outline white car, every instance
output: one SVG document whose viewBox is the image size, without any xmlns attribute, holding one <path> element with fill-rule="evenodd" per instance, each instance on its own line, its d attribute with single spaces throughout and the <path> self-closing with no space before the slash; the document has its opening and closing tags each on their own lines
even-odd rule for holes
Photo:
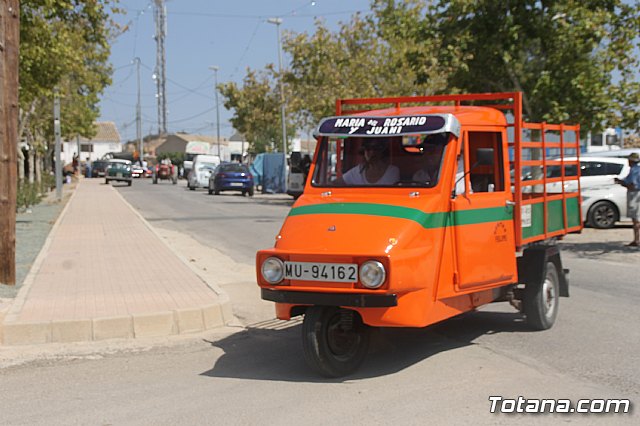
<svg viewBox="0 0 640 426">
<path fill-rule="evenodd" d="M 197 188 L 207 188 L 209 184 L 209 177 L 220 163 L 220 158 L 216 155 L 197 155 L 194 159 L 192 168 L 187 179 L 187 185 L 190 190 L 194 190 Z"/>
<path fill-rule="evenodd" d="M 627 192 L 626 188 L 617 184 L 606 187 L 594 188 L 582 191 L 582 216 L 583 222 L 594 228 L 605 229 L 613 227 L 617 221 L 628 219 L 627 214 Z"/>
<path fill-rule="evenodd" d="M 580 183 L 582 199 L 581 209 L 583 222 L 594 228 L 604 229 L 613 227 L 617 221 L 627 218 L 626 188 L 614 182 L 615 178 L 623 178 L 627 176 L 630 170 L 627 159 L 621 158 L 588 156 L 590 157 L 580 157 L 580 164 L 581 174 Z M 560 177 L 560 166 L 549 166 L 547 170 L 547 177 Z M 558 192 L 562 183 L 552 183 L 548 185 L 548 192 Z M 565 170 L 565 176 L 575 176 L 575 166 L 566 165 Z M 577 190 L 575 182 L 565 182 L 565 191 L 571 192 Z M 566 160 L 576 160 L 574 156 Z"/>
</svg>

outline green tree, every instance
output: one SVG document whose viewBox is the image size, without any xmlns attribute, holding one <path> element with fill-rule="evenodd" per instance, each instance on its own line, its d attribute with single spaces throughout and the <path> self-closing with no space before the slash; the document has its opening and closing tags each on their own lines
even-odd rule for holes
<svg viewBox="0 0 640 426">
<path fill-rule="evenodd" d="M 620 0 L 505 0 L 372 0 L 370 13 L 355 15 L 332 33 L 322 21 L 316 21 L 314 33 L 285 33 L 284 49 L 292 59 L 282 77 L 286 83 L 288 112 L 296 127 L 308 131 L 323 117 L 334 114 L 336 99 L 343 98 L 417 95 L 467 92 L 524 92 L 524 116 L 531 121 L 566 122 L 580 123 L 583 130 L 600 130 L 608 125 L 637 130 L 640 120 L 640 84 L 638 80 L 638 42 L 640 31 L 640 4 L 627 4 Z M 244 132 L 256 121 L 254 136 L 263 131 L 262 139 L 269 145 L 277 133 L 266 130 L 277 112 L 277 93 L 273 90 L 279 76 L 271 68 L 263 73 L 249 72 L 242 90 L 233 85 L 224 86 L 229 100 L 225 105 L 236 110 L 234 126 Z"/>
<path fill-rule="evenodd" d="M 254 153 L 281 151 L 282 134 L 280 94 L 278 85 L 278 76 L 274 69 L 273 65 L 269 64 L 264 71 L 248 70 L 241 87 L 232 82 L 217 85 L 224 99 L 225 108 L 234 110 L 234 114 L 230 121 L 236 129 L 244 135 L 249 143 L 249 152 Z M 294 126 L 287 119 L 287 135 L 289 140 L 294 134 Z"/>
<path fill-rule="evenodd" d="M 634 51 L 640 29 L 639 4 L 629 5 L 619 0 L 571 0 L 553 1 L 519 0 L 504 1 L 482 0 L 440 0 L 432 16 L 447 48 L 458 50 L 465 62 L 447 77 L 449 89 L 470 92 L 507 91 L 523 91 L 525 114 L 529 120 L 556 122 L 560 121 L 579 122 L 584 130 L 600 130 L 607 125 L 621 125 L 628 128 L 637 128 L 640 117 L 639 105 L 640 88 L 637 81 L 638 57 Z"/>
<path fill-rule="evenodd" d="M 428 10 L 424 2 L 412 1 L 396 3 L 392 1 L 373 1 L 372 12 L 364 16 L 356 14 L 335 33 L 330 32 L 321 20 L 317 20 L 314 34 L 289 34 L 285 37 L 284 48 L 291 57 L 290 69 L 285 77 L 295 95 L 291 103 L 299 125 L 303 127 L 315 126 L 320 118 L 335 113 L 335 100 L 341 98 L 417 95 L 429 94 L 444 90 L 446 82 L 445 74 L 437 59 L 436 53 L 440 42 L 426 20 L 421 19 Z M 429 43 L 414 43 L 419 37 L 432 39 Z"/>
<path fill-rule="evenodd" d="M 92 137 L 95 133 L 94 121 L 99 116 L 98 103 L 100 94 L 110 82 L 111 67 L 108 63 L 110 48 L 109 42 L 115 34 L 116 26 L 109 17 L 108 10 L 117 13 L 117 0 L 22 0 L 21 6 L 20 87 L 20 117 L 19 134 L 20 140 L 26 140 L 33 149 L 29 152 L 45 152 L 51 149 L 53 136 L 52 109 L 54 88 L 58 88 L 61 99 L 62 136 L 71 141 L 77 136 Z"/>
</svg>

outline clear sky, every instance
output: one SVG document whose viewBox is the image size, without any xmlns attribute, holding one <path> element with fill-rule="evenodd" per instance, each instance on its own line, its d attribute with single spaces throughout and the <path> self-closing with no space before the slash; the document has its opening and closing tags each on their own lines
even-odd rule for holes
<svg viewBox="0 0 640 426">
<path fill-rule="evenodd" d="M 276 26 L 266 22 L 269 17 L 282 17 L 281 31 L 313 32 L 315 17 L 323 19 L 330 28 L 336 29 L 339 22 L 348 21 L 354 12 L 369 10 L 369 0 L 167 0 L 166 70 L 167 74 L 166 91 L 168 108 L 167 131 L 172 132 L 182 131 L 216 136 L 216 117 L 214 83 L 214 72 L 208 68 L 214 65 L 219 66 L 218 82 L 234 81 L 241 84 L 247 68 L 261 69 L 268 63 L 278 64 L 277 37 Z M 114 68 L 113 84 L 105 90 L 100 105 L 102 121 L 114 121 L 118 127 L 123 142 L 136 139 L 136 114 L 137 88 L 136 69 L 133 59 L 139 56 L 141 63 L 142 134 L 157 133 L 158 126 L 155 82 L 152 77 L 156 64 L 156 50 L 153 0 L 121 0 L 120 5 L 126 14 L 116 16 L 116 21 L 128 29 L 112 43 L 111 62 Z M 229 121 L 233 112 L 225 110 L 220 95 L 220 133 L 222 137 L 230 137 L 234 131 Z M 284 67 L 288 62 L 288 56 L 283 56 Z"/>
</svg>

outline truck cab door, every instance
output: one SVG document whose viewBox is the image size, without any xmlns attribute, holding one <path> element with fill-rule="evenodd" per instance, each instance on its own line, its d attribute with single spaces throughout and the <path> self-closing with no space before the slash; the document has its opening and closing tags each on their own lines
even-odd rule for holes
<svg viewBox="0 0 640 426">
<path fill-rule="evenodd" d="M 508 160 L 505 156 L 506 146 L 502 143 L 506 136 L 499 128 L 494 131 L 469 129 L 464 132 L 458 159 L 459 164 L 452 193 L 452 217 L 456 270 L 454 280 L 459 291 L 477 287 L 489 287 L 499 283 L 508 283 L 517 280 L 512 198 L 510 186 L 505 179 L 505 170 L 508 170 Z M 480 161 L 487 153 L 492 157 L 492 164 Z"/>
</svg>

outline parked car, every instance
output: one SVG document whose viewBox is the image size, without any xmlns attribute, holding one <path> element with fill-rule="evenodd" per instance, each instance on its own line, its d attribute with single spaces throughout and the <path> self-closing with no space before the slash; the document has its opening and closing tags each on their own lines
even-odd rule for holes
<svg viewBox="0 0 640 426">
<path fill-rule="evenodd" d="M 583 221 L 593 228 L 604 229 L 613 227 L 617 221 L 627 218 L 626 189 L 614 182 L 614 178 L 625 178 L 629 172 L 628 162 L 625 158 L 607 157 L 580 157 L 580 169 L 581 174 L 580 181 L 582 200 L 581 208 Z M 560 166 L 549 166 L 547 170 L 547 177 L 560 177 Z M 565 176 L 576 176 L 575 165 L 565 165 Z M 577 190 L 575 181 L 565 183 L 565 191 L 572 192 Z M 549 192 L 560 192 L 560 183 L 548 183 Z M 574 156 L 565 160 L 575 160 Z"/>
<path fill-rule="evenodd" d="M 99 177 L 104 177 L 108 163 L 108 161 L 106 160 L 97 160 L 92 162 L 91 167 L 91 176 L 92 178 Z"/>
<path fill-rule="evenodd" d="M 138 164 L 133 164 L 131 167 L 132 177 L 135 178 L 139 178 L 144 177 L 145 171 L 145 169 L 141 166 Z"/>
<path fill-rule="evenodd" d="M 218 195 L 222 191 L 241 191 L 243 195 L 254 196 L 254 179 L 247 166 L 236 163 L 223 163 L 218 166 L 209 178 L 208 187 L 208 193 Z"/>
<path fill-rule="evenodd" d="M 612 227 L 620 220 L 629 219 L 627 216 L 627 192 L 626 188 L 617 184 L 607 187 L 587 189 L 582 191 L 582 218 L 585 223 L 592 227 L 599 229 L 607 229 Z"/>
<path fill-rule="evenodd" d="M 588 157 L 608 157 L 606 158 L 614 157 L 627 159 L 630 154 L 635 153 L 640 154 L 640 148 L 624 148 L 622 149 L 615 149 L 604 151 L 600 151 L 584 153 L 580 154 L 581 158 Z"/>
<path fill-rule="evenodd" d="M 117 159 L 110 159 L 108 163 L 105 174 L 105 183 L 108 184 L 112 181 L 117 181 L 126 182 L 130 187 L 132 184 L 132 173 L 131 162 L 127 160 Z"/>
<path fill-rule="evenodd" d="M 209 177 L 221 162 L 219 156 L 215 155 L 197 155 L 193 161 L 193 166 L 188 176 L 187 185 L 190 190 L 194 190 L 199 187 L 202 188 L 206 188 L 209 183 Z"/>
</svg>

